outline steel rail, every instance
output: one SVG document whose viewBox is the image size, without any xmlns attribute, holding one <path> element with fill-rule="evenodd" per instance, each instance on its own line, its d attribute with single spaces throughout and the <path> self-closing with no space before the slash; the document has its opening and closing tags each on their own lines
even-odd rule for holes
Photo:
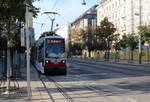
<svg viewBox="0 0 150 102">
<path fill-rule="evenodd" d="M 67 94 L 63 88 L 65 88 L 57 82 L 51 78 L 47 76 L 46 76 L 49 81 L 54 83 L 54 84 L 59 92 L 66 98 L 68 102 L 74 102 L 72 98 Z"/>
<path fill-rule="evenodd" d="M 53 97 L 49 91 L 47 87 L 40 74 L 39 73 L 39 78 L 41 81 L 48 94 L 52 101 L 52 102 L 56 102 L 55 101 Z"/>
</svg>

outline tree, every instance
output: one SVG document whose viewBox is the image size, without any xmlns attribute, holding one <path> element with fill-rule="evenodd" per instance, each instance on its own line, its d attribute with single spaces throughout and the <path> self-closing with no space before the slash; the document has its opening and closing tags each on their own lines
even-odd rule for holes
<svg viewBox="0 0 150 102">
<path fill-rule="evenodd" d="M 150 44 L 150 25 L 146 25 L 148 26 L 145 25 L 143 26 L 139 26 L 138 30 L 139 28 L 139 35 L 141 36 L 142 44 L 146 43 L 145 42 Z M 147 48 L 147 59 L 149 62 L 149 56 L 148 45 Z M 141 63 L 141 58 L 142 60 L 141 55 L 142 54 L 138 55 L 140 56 L 139 59 Z M 141 50 L 142 50 L 142 49 L 141 48 Z"/>
<path fill-rule="evenodd" d="M 132 34 L 130 35 L 128 35 L 127 39 L 128 37 L 127 41 L 128 39 L 128 47 L 130 47 L 131 51 L 131 59 L 133 62 L 133 54 L 134 48 L 135 50 L 138 44 L 138 37 Z"/>
<path fill-rule="evenodd" d="M 28 4 L 30 6 L 32 13 L 33 11 L 34 17 L 37 15 L 38 9 L 33 6 L 32 3 L 32 2 L 36 0 L 13 0 L 13 2 L 10 0 L 1 0 L 0 3 L 0 22 L 1 28 L 0 26 L 0 31 L 7 40 L 7 42 L 14 42 L 12 46 L 13 46 L 17 47 L 19 42 L 20 36 L 19 37 L 20 33 L 20 29 L 24 26 L 20 26 L 21 22 L 25 22 L 25 12 L 26 4 Z"/>
<path fill-rule="evenodd" d="M 25 22 L 25 11 L 26 5 L 27 3 L 30 7 L 32 12 L 33 12 L 34 16 L 38 15 L 37 14 L 37 8 L 35 8 L 32 4 L 33 1 L 34 3 L 34 0 L 12 0 L 14 1 L 10 0 L 1 0 L 0 3 L 0 25 L 1 25 L 0 29 L 1 35 L 3 35 L 2 39 L 0 39 L 1 40 L 5 40 L 3 38 L 7 39 L 6 40 L 6 42 L 4 41 L 3 43 L 5 42 L 7 47 L 7 80 L 8 84 L 7 82 L 7 88 L 9 92 L 10 83 L 10 79 L 11 75 L 10 70 L 12 69 L 11 62 L 12 64 L 11 51 L 13 50 L 9 50 L 13 48 L 13 47 L 17 47 L 19 44 L 20 46 L 19 42 L 20 36 L 19 38 L 20 32 L 20 28 L 23 26 L 20 26 L 21 22 Z"/>
<path fill-rule="evenodd" d="M 100 33 L 99 34 L 99 38 L 104 40 L 105 43 L 106 41 L 106 49 L 105 56 L 106 54 L 105 58 L 109 60 L 109 57 L 111 46 L 114 40 L 114 37 L 117 35 L 114 34 L 116 30 L 116 29 L 112 23 L 108 21 L 108 18 L 106 17 L 105 16 L 104 20 L 101 21 L 101 24 L 99 28 Z"/>
<path fill-rule="evenodd" d="M 143 44 L 145 41 L 146 41 L 150 43 L 150 25 L 146 26 L 147 25 L 138 27 L 140 36 L 141 36 Z"/>
<path fill-rule="evenodd" d="M 114 38 L 115 42 L 113 43 L 113 47 L 115 50 L 115 61 L 118 59 L 119 62 L 119 52 L 121 49 L 121 47 L 120 38 L 118 37 L 120 34 L 116 35 Z"/>
<path fill-rule="evenodd" d="M 83 44 L 84 48 L 87 48 L 89 53 L 89 57 L 91 57 L 91 51 L 95 50 L 95 40 L 96 42 L 95 36 L 93 32 L 93 29 L 95 29 L 90 26 L 88 26 L 85 31 L 83 31 L 81 35 L 82 35 Z"/>
<path fill-rule="evenodd" d="M 99 26 L 97 26 L 94 30 L 93 32 L 94 34 L 93 33 L 94 37 L 95 41 L 94 39 L 95 43 L 93 44 L 95 45 L 95 49 L 98 50 L 106 50 L 106 46 L 107 46 L 105 39 L 101 36 L 101 30 Z"/>
<path fill-rule="evenodd" d="M 127 34 L 129 35 L 125 35 L 124 34 L 123 39 L 120 40 L 120 46 L 123 48 L 127 48 L 128 46 L 131 50 L 131 59 L 133 62 L 133 54 L 134 48 L 135 50 L 138 44 L 138 37 L 134 34 Z"/>
<path fill-rule="evenodd" d="M 82 47 L 81 43 L 75 43 L 70 46 L 70 50 L 72 54 L 73 55 L 81 55 L 82 53 Z"/>
</svg>

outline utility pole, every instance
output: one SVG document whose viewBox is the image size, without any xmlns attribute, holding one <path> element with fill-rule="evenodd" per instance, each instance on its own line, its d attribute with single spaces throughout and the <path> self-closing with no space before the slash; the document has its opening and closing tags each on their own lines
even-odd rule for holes
<svg viewBox="0 0 150 102">
<path fill-rule="evenodd" d="M 53 27 L 55 19 L 54 17 L 53 19 L 50 20 L 52 20 L 51 27 L 51 31 L 53 31 Z"/>
<path fill-rule="evenodd" d="M 55 16 L 58 15 L 60 15 L 56 12 L 45 12 L 42 14 L 53 14 L 54 16 L 52 19 L 50 16 L 48 16 L 51 20 L 52 21 L 51 26 L 51 31 L 53 31 L 53 27 L 55 19 Z"/>
<path fill-rule="evenodd" d="M 134 34 L 134 7 L 133 3 L 134 5 L 133 0 L 131 0 L 131 27 L 132 25 L 131 30 L 132 34 Z"/>
<path fill-rule="evenodd" d="M 139 33 L 139 64 L 143 63 L 142 62 L 142 50 L 141 39 L 141 35 Z M 142 26 L 142 0 L 139 0 L 139 26 Z"/>
<path fill-rule="evenodd" d="M 26 54 L 27 68 L 27 89 L 28 95 L 28 99 L 31 99 L 31 91 L 30 78 L 30 57 L 29 53 L 30 55 L 29 41 L 29 26 L 28 28 L 29 22 L 29 8 L 30 7 L 26 6 L 26 12 L 25 17 L 25 21 L 26 35 Z"/>
<path fill-rule="evenodd" d="M 7 87 L 6 94 L 8 94 L 9 96 L 10 92 L 10 79 L 12 66 L 11 65 L 11 57 L 10 50 L 12 42 L 10 41 L 8 41 L 8 42 L 7 46 L 8 44 L 7 51 Z"/>
</svg>

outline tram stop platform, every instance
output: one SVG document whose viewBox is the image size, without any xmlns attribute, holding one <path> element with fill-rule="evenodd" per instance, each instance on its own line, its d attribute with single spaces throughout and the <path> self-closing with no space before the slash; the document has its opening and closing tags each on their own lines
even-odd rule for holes
<svg viewBox="0 0 150 102">
<path fill-rule="evenodd" d="M 7 82 L 3 82 L 1 81 L 0 99 L 0 102 L 51 102 L 51 100 L 49 96 L 40 79 L 39 80 L 39 75 L 35 68 L 31 65 L 31 93 L 32 95 L 30 100 L 28 100 L 27 95 L 27 88 L 26 73 L 26 67 L 23 72 L 22 77 L 21 79 L 18 79 L 18 82 L 12 81 L 11 82 L 11 86 L 15 87 L 13 86 L 16 84 L 17 86 L 16 82 L 17 83 L 19 84 L 19 88 L 18 89 L 14 89 L 13 91 L 13 89 L 10 91 L 10 95 L 9 95 L 4 92 L 2 92 L 2 88 L 6 88 Z M 2 87 L 3 86 L 5 87 Z"/>
</svg>

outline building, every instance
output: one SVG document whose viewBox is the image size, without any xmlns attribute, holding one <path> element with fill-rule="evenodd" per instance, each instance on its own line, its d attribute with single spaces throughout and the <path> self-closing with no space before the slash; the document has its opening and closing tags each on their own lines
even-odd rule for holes
<svg viewBox="0 0 150 102">
<path fill-rule="evenodd" d="M 61 27 L 57 29 L 56 34 L 57 34 L 65 38 L 66 41 L 68 41 L 70 32 L 70 25 L 71 24 L 67 23 L 65 24 Z"/>
<path fill-rule="evenodd" d="M 81 41 L 82 41 L 80 34 L 81 31 L 87 29 L 85 28 L 89 26 L 96 27 L 97 25 L 97 12 L 96 7 L 99 5 L 95 5 L 89 9 L 80 16 L 74 21 L 71 23 L 71 36 L 70 34 L 71 39 L 70 37 L 72 43 L 77 43 Z"/>
<path fill-rule="evenodd" d="M 97 8 L 97 25 L 100 25 L 100 23 L 106 16 L 109 20 L 109 21 L 113 23 L 117 29 L 116 33 L 125 34 L 123 33 L 128 34 L 137 33 L 138 31 L 137 27 L 140 25 L 140 0 L 102 0 L 98 7 Z M 150 14 L 150 10 L 147 9 L 150 7 L 150 1 L 148 0 L 141 0 L 141 4 L 142 8 L 141 13 L 142 21 L 141 19 L 142 25 L 146 25 L 150 24 L 150 17 L 149 19 Z"/>
</svg>

